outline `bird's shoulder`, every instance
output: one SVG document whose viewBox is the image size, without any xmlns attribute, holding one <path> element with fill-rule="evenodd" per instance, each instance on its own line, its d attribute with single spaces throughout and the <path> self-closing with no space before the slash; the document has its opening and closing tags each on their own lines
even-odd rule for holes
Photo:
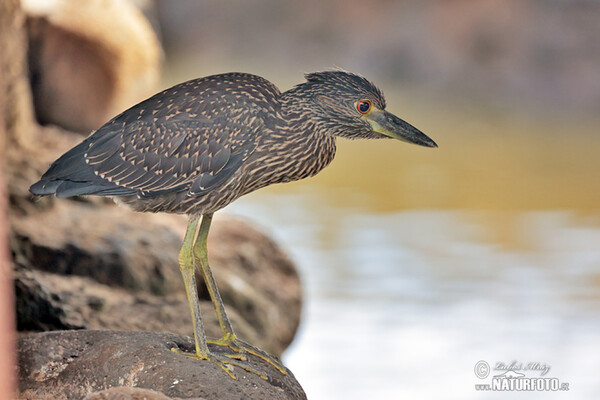
<svg viewBox="0 0 600 400">
<path fill-rule="evenodd" d="M 174 153 L 176 149 L 194 148 L 200 142 L 227 142 L 234 146 L 253 139 L 254 135 L 269 122 L 279 106 L 278 99 L 281 94 L 275 85 L 261 77 L 246 73 L 225 73 L 187 81 L 164 90 L 121 113 L 94 132 L 90 139 L 90 148 L 107 145 L 110 137 L 111 144 L 123 147 L 130 146 L 141 151 L 168 152 Z"/>
<path fill-rule="evenodd" d="M 204 118 L 217 117 L 232 118 L 242 114 L 256 116 L 275 112 L 279 106 L 279 100 L 281 93 L 276 86 L 264 78 L 255 75 L 244 73 L 226 73 L 196 79 L 178 84 L 162 91 L 129 109 L 113 119 L 109 123 L 131 123 L 137 120 L 168 119 L 182 115 L 188 115 L 194 118 Z"/>
</svg>

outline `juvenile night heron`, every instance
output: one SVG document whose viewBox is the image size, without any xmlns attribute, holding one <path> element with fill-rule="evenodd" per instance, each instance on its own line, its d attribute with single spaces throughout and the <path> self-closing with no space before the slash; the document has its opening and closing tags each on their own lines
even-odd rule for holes
<svg viewBox="0 0 600 400">
<path fill-rule="evenodd" d="M 306 74 L 306 81 L 283 93 L 270 82 L 258 76 L 242 73 L 228 73 L 192 80 L 167 89 L 136 105 L 115 117 L 53 163 L 45 174 L 29 190 L 36 195 L 55 195 L 60 198 L 81 195 L 113 196 L 138 211 L 163 212 L 188 214 L 189 222 L 179 257 L 179 262 L 192 315 L 196 353 L 189 356 L 214 362 L 235 379 L 228 365 L 234 365 L 268 379 L 266 374 L 251 367 L 247 362 L 247 353 L 262 358 L 285 374 L 287 370 L 276 358 L 237 338 L 230 323 L 208 263 L 207 238 L 213 213 L 243 195 L 271 184 L 294 181 L 315 175 L 330 163 L 334 157 L 336 137 L 381 139 L 392 138 L 428 147 L 436 147 L 435 142 L 417 129 L 384 109 L 386 105 L 382 92 L 362 76 L 343 71 L 329 71 Z M 207 342 L 230 347 L 234 351 L 227 356 L 209 351 L 201 318 L 194 271 L 195 266 L 199 267 L 214 305 L 222 333 L 222 339 Z"/>
</svg>

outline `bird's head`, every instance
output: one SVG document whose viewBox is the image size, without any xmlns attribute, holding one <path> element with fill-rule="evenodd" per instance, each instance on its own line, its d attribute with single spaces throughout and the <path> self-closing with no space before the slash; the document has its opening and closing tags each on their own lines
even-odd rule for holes
<svg viewBox="0 0 600 400">
<path fill-rule="evenodd" d="M 383 94 L 375 85 L 361 76 L 343 71 L 330 71 L 311 73 L 305 76 L 307 82 L 299 85 L 292 90 L 296 96 L 301 97 L 304 110 L 310 113 L 310 118 L 322 129 L 334 135 L 352 139 L 361 138 L 392 138 L 419 145 L 430 147 L 437 147 L 435 142 L 416 128 L 385 110 L 386 104 Z"/>
</svg>

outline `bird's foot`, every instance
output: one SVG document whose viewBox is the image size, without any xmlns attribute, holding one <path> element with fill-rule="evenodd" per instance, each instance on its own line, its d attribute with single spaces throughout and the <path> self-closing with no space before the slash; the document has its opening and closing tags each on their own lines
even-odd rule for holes
<svg viewBox="0 0 600 400">
<path fill-rule="evenodd" d="M 230 367 L 231 366 L 236 366 L 256 375 L 267 381 L 271 381 L 271 378 L 266 374 L 256 369 L 246 362 L 241 359 L 243 357 L 232 357 L 229 355 L 223 355 L 210 352 L 206 354 L 198 353 L 191 353 L 185 352 L 177 348 L 171 348 L 171 351 L 175 353 L 200 360 L 206 360 L 212 362 L 217 365 L 227 373 L 232 379 L 237 380 L 237 377 Z"/>
<path fill-rule="evenodd" d="M 227 355 L 227 357 L 245 361 L 247 360 L 246 354 L 250 354 L 262 359 L 272 365 L 284 375 L 287 375 L 287 370 L 286 368 L 277 357 L 273 356 L 258 348 L 246 342 L 239 339 L 233 334 L 228 334 L 220 339 L 207 340 L 207 343 L 227 347 L 234 351 L 236 353 Z"/>
</svg>

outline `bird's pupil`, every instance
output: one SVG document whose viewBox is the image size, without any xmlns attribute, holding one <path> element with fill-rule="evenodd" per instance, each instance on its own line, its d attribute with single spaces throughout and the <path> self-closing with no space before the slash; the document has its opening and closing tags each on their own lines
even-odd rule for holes
<svg viewBox="0 0 600 400">
<path fill-rule="evenodd" d="M 369 110 L 370 106 L 369 102 L 365 101 L 364 101 L 360 103 L 359 104 L 359 111 L 363 113 L 365 113 Z"/>
</svg>

